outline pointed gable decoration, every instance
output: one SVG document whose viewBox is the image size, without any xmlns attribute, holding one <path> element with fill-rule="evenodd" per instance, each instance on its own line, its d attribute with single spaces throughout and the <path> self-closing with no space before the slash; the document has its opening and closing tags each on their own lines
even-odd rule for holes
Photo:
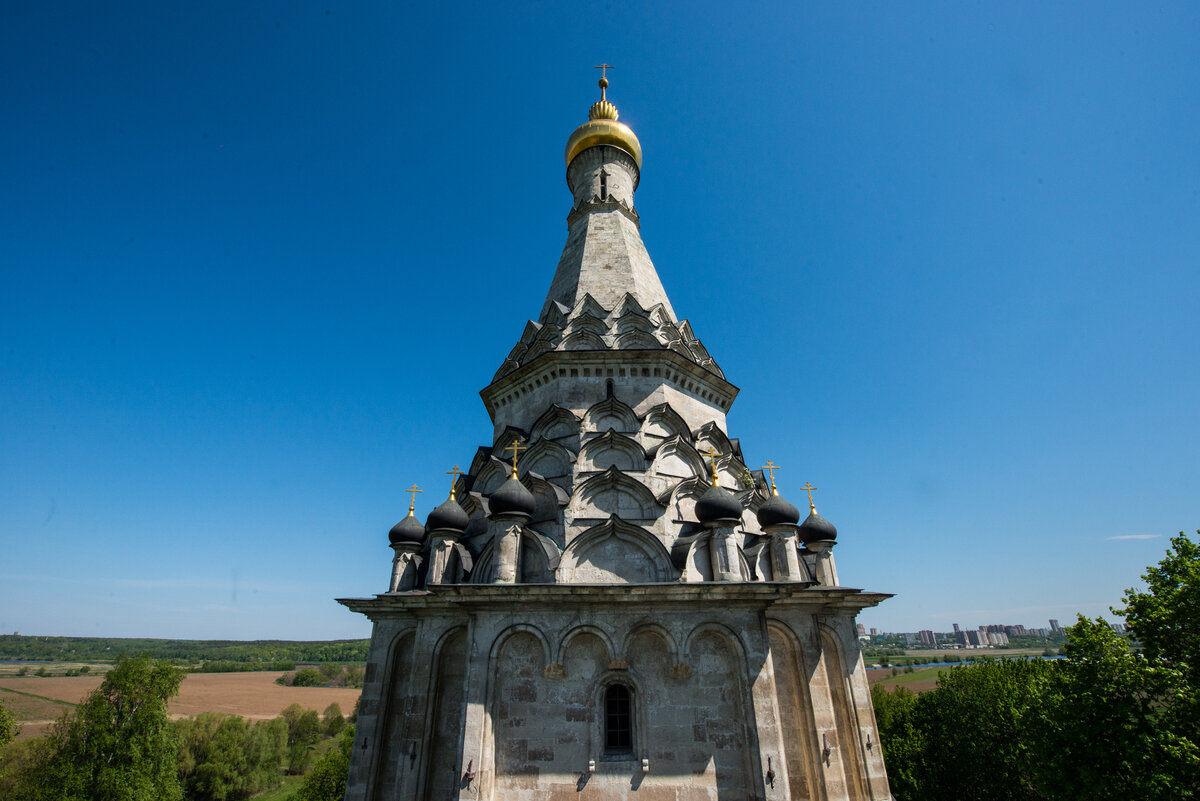
<svg viewBox="0 0 1200 801">
<path fill-rule="evenodd" d="M 672 564 L 670 554 L 660 541 L 644 529 L 612 515 L 607 520 L 586 530 L 575 537 L 563 552 L 558 571 L 559 582 L 594 584 L 659 583 L 677 580 L 678 573 Z"/>
<path fill-rule="evenodd" d="M 608 397 L 589 408 L 584 417 L 584 430 L 588 432 L 602 432 L 611 429 L 621 433 L 633 434 L 639 430 L 640 424 L 636 414 L 633 409 L 615 397 Z"/>
<path fill-rule="evenodd" d="M 574 519 L 603 519 L 615 515 L 627 521 L 653 521 L 661 515 L 662 507 L 647 487 L 616 468 L 612 467 L 580 484 L 571 502 Z"/>
<path fill-rule="evenodd" d="M 625 471 L 642 471 L 646 469 L 647 458 L 644 449 L 633 439 L 623 434 L 619 434 L 610 428 L 602 435 L 592 438 L 582 447 L 580 455 L 581 463 L 580 468 L 586 470 L 605 470 L 613 468 Z"/>
</svg>

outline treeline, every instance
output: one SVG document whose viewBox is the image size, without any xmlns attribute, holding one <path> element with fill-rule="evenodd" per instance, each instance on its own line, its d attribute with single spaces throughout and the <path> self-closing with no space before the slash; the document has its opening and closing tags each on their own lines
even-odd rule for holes
<svg viewBox="0 0 1200 801">
<path fill-rule="evenodd" d="M 293 660 L 280 660 L 272 662 L 244 662 L 222 661 L 207 661 L 198 666 L 191 668 L 191 672 L 198 673 L 219 673 L 265 671 L 289 671 L 297 669 Z"/>
<path fill-rule="evenodd" d="M 303 668 L 293 673 L 286 673 L 276 678 L 275 683 L 285 686 L 306 687 L 330 687 L 363 688 L 365 671 L 361 664 L 341 665 L 333 663 L 323 663 L 317 668 Z"/>
<path fill-rule="evenodd" d="M 254 663 L 290 662 L 294 663 L 353 662 L 366 662 L 369 640 L 298 641 L 270 640 L 242 641 L 214 640 L 182 640 L 138 638 L 48 637 L 11 634 L 0 636 L 0 660 L 32 660 L 113 662 L 124 656 L 146 655 L 181 665 L 194 665 L 205 662 Z"/>
<path fill-rule="evenodd" d="M 134 801 L 241 801 L 281 785 L 285 774 L 307 774 L 295 798 L 307 801 L 334 801 L 345 787 L 349 748 L 357 706 L 348 722 L 335 702 L 320 715 L 293 703 L 274 720 L 253 722 L 223 713 L 206 713 L 172 722 L 167 718 L 167 700 L 177 692 L 184 673 L 165 662 L 141 657 L 120 660 L 99 689 L 56 723 L 46 737 L 4 745 L 18 732 L 15 722 L 0 703 L 0 798 L 18 801 L 70 801 L 99 798 L 119 798 Z"/>
<path fill-rule="evenodd" d="M 1082 618 L 1068 630 L 1063 660 L 988 660 L 950 670 L 939 678 L 937 689 L 917 695 L 902 687 L 891 693 L 878 684 L 872 689 L 879 734 L 892 791 L 897 801 L 1102 801 L 1200 798 L 1200 546 L 1180 533 L 1163 561 L 1143 575 L 1146 591 L 1127 590 L 1122 611 L 1133 641 L 1116 633 L 1105 621 Z"/>
</svg>

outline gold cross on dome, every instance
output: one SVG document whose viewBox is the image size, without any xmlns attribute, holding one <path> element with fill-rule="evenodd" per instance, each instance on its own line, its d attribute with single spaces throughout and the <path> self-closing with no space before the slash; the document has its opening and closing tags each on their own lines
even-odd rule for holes
<svg viewBox="0 0 1200 801">
<path fill-rule="evenodd" d="M 602 93 L 601 98 L 601 102 L 606 101 L 606 89 L 608 85 L 608 81 L 606 77 L 606 70 L 614 67 L 602 62 L 602 65 L 596 65 L 592 68 L 597 68 L 602 69 L 602 77 L 600 80 L 599 85 Z"/>
<path fill-rule="evenodd" d="M 415 495 L 422 492 L 414 482 L 411 488 L 403 491 L 410 493 L 410 501 L 409 516 L 413 516 L 415 505 Z"/>
<path fill-rule="evenodd" d="M 718 478 L 715 460 L 719 452 L 710 443 L 708 450 L 703 453 L 710 458 L 711 482 L 712 486 L 718 486 Z"/>
<path fill-rule="evenodd" d="M 452 476 L 452 481 L 450 491 L 450 499 L 455 501 L 455 487 L 458 474 L 463 474 L 456 464 L 451 471 L 446 471 L 446 474 Z"/>
<path fill-rule="evenodd" d="M 527 449 L 526 446 L 519 445 L 519 440 L 514 438 L 511 444 L 504 449 L 506 451 L 512 451 L 512 478 L 518 478 L 518 471 L 517 467 L 518 463 L 518 455 L 521 450 Z"/>
<path fill-rule="evenodd" d="M 775 464 L 770 460 L 768 460 L 767 464 L 762 467 L 762 469 L 767 470 L 770 476 L 770 487 L 771 495 L 778 495 L 773 473 L 777 469 L 781 469 L 781 467 Z"/>
<path fill-rule="evenodd" d="M 810 511 L 814 513 L 816 512 L 812 497 L 812 491 L 819 489 L 812 485 L 810 481 L 800 488 L 807 491 L 810 503 Z"/>
</svg>

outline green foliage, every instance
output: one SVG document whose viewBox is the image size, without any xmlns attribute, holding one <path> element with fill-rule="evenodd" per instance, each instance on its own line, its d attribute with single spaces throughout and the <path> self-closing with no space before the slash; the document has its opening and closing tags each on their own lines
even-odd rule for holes
<svg viewBox="0 0 1200 801">
<path fill-rule="evenodd" d="M 1200 544 L 1181 533 L 1171 540 L 1171 548 L 1159 564 L 1148 568 L 1142 577 L 1148 587 L 1145 592 L 1128 589 L 1124 597 L 1126 608 L 1114 611 L 1125 616 L 1128 628 L 1141 645 L 1142 651 L 1149 660 L 1170 664 L 1185 672 L 1192 687 L 1200 687 Z"/>
<path fill-rule="evenodd" d="M 191 666 L 206 661 L 225 661 L 247 663 L 271 663 L 285 660 L 295 663 L 359 663 L 366 662 L 369 640 L 300 641 L 261 640 L 257 641 L 205 641 L 132 638 L 49 637 L 20 635 L 0 635 L 0 659 L 52 660 L 82 662 L 88 661 L 111 662 L 122 656 L 145 654 Z M 264 666 L 255 669 L 270 669 Z"/>
<path fill-rule="evenodd" d="M 321 718 L 323 733 L 325 737 L 336 737 L 346 726 L 346 722 L 339 705 L 335 702 L 330 704 L 324 711 Z"/>
<path fill-rule="evenodd" d="M 310 668 L 304 668 L 297 671 L 293 677 L 291 682 L 292 686 L 303 687 L 315 687 L 324 685 L 329 682 L 324 675 L 320 671 Z"/>
<path fill-rule="evenodd" d="M 354 738 L 354 728 L 346 728 L 343 732 L 336 748 L 330 751 L 315 764 L 312 771 L 306 776 L 300 789 L 293 797 L 293 801 L 341 801 L 346 788 L 349 770 L 350 754 Z"/>
<path fill-rule="evenodd" d="M 1130 590 L 1125 594 L 1127 623 L 1144 648 L 1139 654 L 1104 621 L 1081 618 L 1066 632 L 1065 659 L 1053 661 L 985 661 L 943 673 L 935 690 L 917 696 L 873 688 L 880 739 L 894 795 L 904 801 L 996 800 L 1009 801 L 1118 801 L 1200 798 L 1200 663 L 1200 548 L 1180 534 L 1160 564 L 1147 570 L 1145 592 Z"/>
<path fill-rule="evenodd" d="M 293 660 L 281 660 L 269 662 L 225 661 L 218 660 L 216 661 L 206 661 L 191 670 L 196 673 L 219 673 L 265 671 L 287 671 L 294 670 L 296 666 Z"/>
<path fill-rule="evenodd" d="M 302 773 L 310 766 L 312 757 L 311 748 L 320 740 L 322 730 L 321 721 L 316 711 L 304 708 L 295 703 L 282 710 L 281 717 L 286 721 L 288 733 L 287 744 L 288 748 L 286 762 L 288 772 L 293 774 Z"/>
<path fill-rule="evenodd" d="M 916 724 L 915 710 L 918 696 L 907 688 L 898 686 L 891 692 L 878 683 L 872 686 L 872 696 L 880 742 L 882 746 L 891 789 L 897 799 L 915 799 L 920 797 L 916 792 L 920 782 L 917 772 L 924 743 L 923 734 Z"/>
<path fill-rule="evenodd" d="M 181 720 L 176 723 L 180 738 L 178 769 L 185 796 L 190 801 L 238 801 L 279 785 L 282 779 L 281 766 L 287 752 L 288 726 L 282 718 L 250 724 L 242 718 L 214 713 L 203 713 L 195 717 Z"/>
<path fill-rule="evenodd" d="M 20 728 L 13 714 L 7 709 L 2 701 L 0 701 L 0 749 L 2 749 L 19 734 Z"/>
<path fill-rule="evenodd" d="M 106 676 L 103 684 L 80 704 L 74 714 L 65 715 L 54 726 L 44 748 L 37 754 L 22 789 L 23 797 L 35 801 L 73 801 L 84 798 L 93 801 L 177 801 L 183 797 L 176 772 L 176 736 L 166 714 L 167 699 L 176 694 L 184 674 L 165 663 L 145 657 L 122 658 Z"/>
<path fill-rule="evenodd" d="M 11 742 L 0 750 L 0 799 L 24 799 L 30 797 L 24 788 L 29 786 L 34 769 L 42 760 L 47 744 L 46 738 L 34 738 Z"/>
</svg>

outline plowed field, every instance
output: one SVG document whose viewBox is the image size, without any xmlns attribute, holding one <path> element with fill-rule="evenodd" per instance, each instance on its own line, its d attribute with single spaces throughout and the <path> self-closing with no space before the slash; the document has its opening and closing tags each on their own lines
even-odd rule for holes
<svg viewBox="0 0 1200 801">
<path fill-rule="evenodd" d="M 189 674 L 182 683 L 179 695 L 171 700 L 168 711 L 174 717 L 188 716 L 208 711 L 237 715 L 253 720 L 273 718 L 292 703 L 321 712 L 331 703 L 338 703 L 344 715 L 350 713 L 361 691 L 357 689 L 294 687 L 277 686 L 274 682 L 281 672 L 250 672 L 246 673 Z M 37 736 L 52 722 L 53 714 L 67 707 L 32 697 L 77 703 L 104 681 L 99 675 L 74 677 L 0 677 L 0 689 L 26 694 L 22 697 L 3 692 L 4 700 L 24 726 L 22 737 Z"/>
</svg>

